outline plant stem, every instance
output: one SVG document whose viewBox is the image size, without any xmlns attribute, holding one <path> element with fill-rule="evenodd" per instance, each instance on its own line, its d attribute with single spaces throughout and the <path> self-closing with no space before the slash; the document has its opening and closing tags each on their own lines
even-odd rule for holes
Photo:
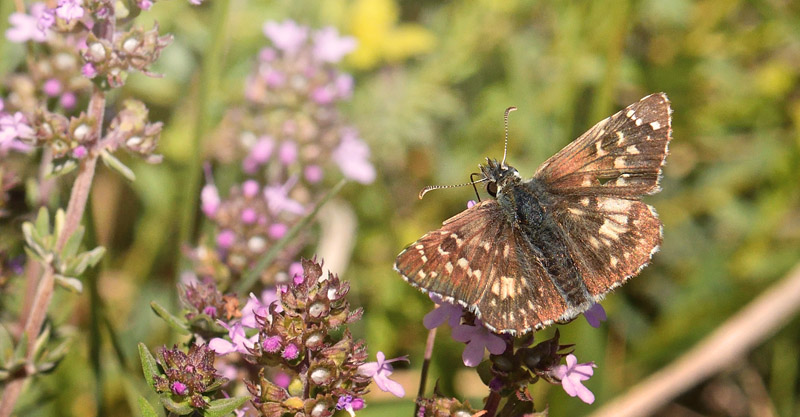
<svg viewBox="0 0 800 417">
<path fill-rule="evenodd" d="M 98 154 L 93 152 L 80 163 L 79 171 L 72 188 L 66 213 L 64 227 L 55 246 L 55 252 L 62 250 L 67 240 L 78 227 L 83 216 L 94 176 Z M 47 311 L 54 292 L 55 274 L 52 265 L 47 264 L 38 283 L 29 316 L 21 318 L 25 321 L 24 332 L 28 342 L 26 356 L 28 367 L 32 367 L 35 351 L 35 341 L 45 320 Z M 22 390 L 22 385 L 27 378 L 34 373 L 34 369 L 27 369 L 24 374 L 8 383 L 0 401 L 0 417 L 7 417 L 12 413 L 15 404 Z M 105 103 L 105 93 L 96 87 L 90 101 L 88 110 L 90 118 L 95 121 L 93 133 L 97 139 L 101 137 Z"/>
<path fill-rule="evenodd" d="M 437 329 L 434 328 L 429 330 L 427 338 L 423 364 L 421 372 L 419 388 L 414 413 L 416 417 L 420 407 L 420 399 L 424 397 L 426 389 L 426 382 L 432 355 Z"/>
</svg>

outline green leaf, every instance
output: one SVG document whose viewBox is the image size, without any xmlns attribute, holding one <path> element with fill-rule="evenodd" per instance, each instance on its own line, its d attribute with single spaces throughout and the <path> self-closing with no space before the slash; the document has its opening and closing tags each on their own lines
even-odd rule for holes
<svg viewBox="0 0 800 417">
<path fill-rule="evenodd" d="M 169 411 L 178 415 L 187 415 L 193 412 L 194 408 L 190 405 L 189 398 L 181 402 L 176 402 L 166 395 L 161 395 L 161 401 L 165 408 L 167 408 Z"/>
<path fill-rule="evenodd" d="M 66 174 L 74 170 L 78 165 L 76 161 L 70 158 L 64 158 L 62 159 L 57 159 L 48 164 L 46 168 L 45 178 L 50 179 Z"/>
<path fill-rule="evenodd" d="M 58 284 L 71 292 L 79 294 L 83 292 L 83 285 L 81 281 L 77 278 L 63 275 L 59 274 L 55 274 L 54 278 Z"/>
<path fill-rule="evenodd" d="M 142 396 L 139 396 L 138 401 L 139 409 L 142 417 L 159 417 L 157 413 L 150 403 Z"/>
<path fill-rule="evenodd" d="M 38 212 L 37 217 L 35 220 L 35 225 L 37 233 L 41 236 L 49 235 L 50 231 L 50 224 L 48 210 L 43 206 Z"/>
<path fill-rule="evenodd" d="M 38 358 L 40 354 L 45 348 L 49 340 L 51 332 L 51 329 L 49 325 L 46 325 L 43 330 L 36 339 L 35 342 L 33 351 L 34 353 L 34 358 Z"/>
<path fill-rule="evenodd" d="M 54 219 L 54 227 L 52 233 L 56 239 L 54 240 L 59 240 L 62 233 L 64 229 L 65 221 L 65 213 L 63 209 L 58 209 L 55 214 Z"/>
<path fill-rule="evenodd" d="M 0 367 L 9 359 L 13 351 L 14 346 L 13 346 L 11 334 L 8 330 L 4 325 L 0 324 Z"/>
<path fill-rule="evenodd" d="M 242 397 L 224 398 L 211 401 L 206 409 L 203 410 L 203 416 L 210 417 L 219 417 L 224 416 L 232 412 L 241 406 L 251 398 L 243 395 Z"/>
<path fill-rule="evenodd" d="M 105 165 L 111 169 L 117 172 L 123 176 L 130 181 L 135 181 L 135 175 L 132 170 L 107 151 L 103 150 L 100 155 Z"/>
<path fill-rule="evenodd" d="M 105 253 L 106 249 L 102 246 L 98 246 L 87 253 L 89 258 L 88 261 L 90 266 L 94 267 L 101 260 Z"/>
<path fill-rule="evenodd" d="M 183 335 L 188 335 L 190 333 L 183 319 L 177 317 L 168 312 L 165 308 L 161 306 L 153 300 L 150 304 L 155 313 L 160 317 L 166 321 L 168 325 Z"/>
<path fill-rule="evenodd" d="M 40 263 L 46 263 L 45 259 L 46 253 L 41 253 L 45 250 L 39 246 L 31 247 L 30 245 L 23 248 L 29 258 L 34 260 Z"/>
<path fill-rule="evenodd" d="M 69 237 L 62 250 L 60 255 L 61 259 L 67 259 L 73 257 L 78 251 L 83 238 L 85 232 L 85 228 L 81 226 L 77 228 L 73 234 Z"/>
<path fill-rule="evenodd" d="M 145 344 L 140 342 L 138 345 L 139 354 L 143 372 L 146 381 L 151 388 L 155 390 L 155 383 L 154 376 L 160 376 L 161 372 L 156 360 Z"/>
</svg>

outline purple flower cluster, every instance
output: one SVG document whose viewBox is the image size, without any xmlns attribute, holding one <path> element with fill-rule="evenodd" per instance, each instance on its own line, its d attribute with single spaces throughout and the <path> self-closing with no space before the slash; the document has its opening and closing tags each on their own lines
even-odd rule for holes
<svg viewBox="0 0 800 417">
<path fill-rule="evenodd" d="M 193 408 L 202 409 L 208 405 L 207 397 L 210 392 L 220 388 L 227 380 L 218 375 L 214 365 L 215 353 L 204 345 L 191 345 L 186 353 L 176 346 L 171 349 L 164 347 L 159 350 L 158 363 L 163 371 L 163 375 L 153 375 L 156 392 L 166 394 L 176 403 L 187 401 Z"/>
<path fill-rule="evenodd" d="M 336 107 L 339 102 L 349 99 L 352 94 L 353 77 L 339 71 L 334 66 L 347 54 L 356 48 L 355 38 L 340 35 L 335 28 L 329 27 L 314 31 L 291 20 L 281 22 L 266 22 L 263 32 L 273 45 L 261 49 L 256 69 L 248 78 L 245 90 L 248 106 L 233 112 L 227 116 L 244 128 L 239 134 L 239 143 L 245 153 L 242 164 L 245 172 L 251 174 L 264 173 L 270 180 L 284 181 L 293 174 L 306 186 L 313 188 L 322 181 L 329 161 L 333 161 L 345 177 L 363 183 L 371 183 L 377 173 L 369 160 L 370 150 L 360 138 L 356 129 L 344 123 Z"/>
<path fill-rule="evenodd" d="M 283 238 L 291 227 L 298 222 L 307 211 L 306 205 L 292 197 L 297 181 L 291 178 L 288 182 L 281 184 L 263 185 L 255 180 L 247 180 L 240 185 L 232 187 L 223 201 L 216 187 L 212 183 L 206 184 L 201 193 L 201 205 L 203 213 L 217 226 L 216 245 L 218 255 L 229 270 L 238 277 L 278 241 Z M 303 245 L 305 239 L 301 236 L 284 249 L 273 265 L 264 274 L 265 282 L 276 283 L 275 275 L 288 267 Z"/>
</svg>

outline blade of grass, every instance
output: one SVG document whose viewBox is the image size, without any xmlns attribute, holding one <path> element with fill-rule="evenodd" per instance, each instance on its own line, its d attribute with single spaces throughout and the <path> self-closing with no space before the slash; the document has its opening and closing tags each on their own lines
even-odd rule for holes
<svg viewBox="0 0 800 417">
<path fill-rule="evenodd" d="M 301 231 L 307 227 L 316 216 L 321 208 L 334 196 L 340 191 L 347 182 L 347 179 L 342 179 L 321 199 L 317 203 L 311 212 L 291 228 L 284 237 L 277 242 L 267 251 L 245 275 L 235 288 L 236 293 L 243 294 L 251 288 L 256 282 L 264 270 L 269 266 L 284 247 Z"/>
</svg>

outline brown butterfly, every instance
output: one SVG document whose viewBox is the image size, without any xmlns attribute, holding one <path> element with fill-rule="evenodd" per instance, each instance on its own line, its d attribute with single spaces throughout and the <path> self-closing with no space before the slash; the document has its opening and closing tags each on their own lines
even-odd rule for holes
<svg viewBox="0 0 800 417">
<path fill-rule="evenodd" d="M 481 166 L 481 179 L 472 183 L 485 182 L 487 191 L 495 199 L 481 202 L 445 221 L 440 229 L 429 232 L 398 254 L 394 267 L 409 283 L 423 291 L 439 295 L 447 302 L 458 303 L 472 312 L 491 330 L 502 333 L 521 334 L 576 317 L 641 270 L 660 246 L 662 226 L 653 207 L 640 201 L 641 195 L 659 192 L 659 181 L 671 138 L 671 110 L 669 100 L 663 92 L 648 96 L 600 122 L 541 165 L 531 179 L 524 181 L 514 167 L 487 158 L 487 164 Z"/>
</svg>

